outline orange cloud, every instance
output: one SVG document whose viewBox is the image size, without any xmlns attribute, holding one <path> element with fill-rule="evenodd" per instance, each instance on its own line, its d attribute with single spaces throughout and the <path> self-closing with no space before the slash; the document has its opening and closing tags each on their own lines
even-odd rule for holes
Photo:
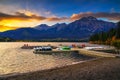
<svg viewBox="0 0 120 80">
<path fill-rule="evenodd" d="M 116 21 L 120 20 L 120 13 L 112 13 L 100 12 L 96 13 L 88 12 L 87 12 L 85 13 L 73 14 L 70 18 L 72 21 L 75 20 L 79 19 L 83 17 L 92 16 L 98 18 L 107 18 L 109 20 L 118 20 Z"/>
<path fill-rule="evenodd" d="M 16 15 L 12 15 L 3 13 L 0 13 L 0 20 L 6 19 L 10 19 L 21 20 L 32 20 L 30 19 L 34 20 L 32 19 L 37 20 L 42 20 L 46 19 L 46 18 L 42 16 L 38 16 L 34 14 L 26 13 L 24 13 L 16 12 Z"/>
<path fill-rule="evenodd" d="M 32 27 L 37 25 L 41 23 L 42 22 L 52 22 L 53 20 L 53 22 L 65 20 L 68 18 L 64 17 L 60 18 L 56 17 L 46 17 L 40 16 L 36 14 L 29 11 L 19 11 L 14 14 L 14 15 L 2 13 L 0 11 L 0 25 L 3 26 L 8 26 L 9 30 L 10 28 L 11 27 L 18 27 L 16 28 L 25 27 Z M 7 28 L 0 27 L 3 28 L 5 31 L 5 29 L 8 30 Z M 11 28 L 11 30 L 12 29 L 14 28 Z"/>
<path fill-rule="evenodd" d="M 62 18 L 55 17 L 51 17 L 46 19 L 49 21 L 61 21 L 69 19 L 66 17 L 60 17 Z"/>
<path fill-rule="evenodd" d="M 3 27 L 0 27 L 0 31 L 3 31 L 7 30 L 14 29 L 15 26 L 15 28 L 28 27 L 32 27 L 36 25 L 40 24 L 41 21 L 47 19 L 44 17 L 33 14 L 29 12 L 25 13 L 16 12 L 16 15 L 12 15 L 3 13 L 0 13 L 0 25 Z"/>
<path fill-rule="evenodd" d="M 28 11 L 22 10 L 24 11 L 19 11 L 14 14 L 15 15 L 3 13 L 0 12 L 0 26 L 1 24 L 0 31 L 3 31 L 8 30 L 24 27 L 33 27 L 40 24 L 41 23 L 46 23 L 65 22 L 65 21 L 69 22 L 80 19 L 80 18 L 88 16 L 92 16 L 98 18 L 106 18 L 110 20 L 120 20 L 120 13 L 110 13 L 100 12 L 96 13 L 88 12 L 84 13 L 74 14 L 70 17 L 55 17 L 57 16 L 47 17 L 41 16 L 35 13 Z"/>
</svg>

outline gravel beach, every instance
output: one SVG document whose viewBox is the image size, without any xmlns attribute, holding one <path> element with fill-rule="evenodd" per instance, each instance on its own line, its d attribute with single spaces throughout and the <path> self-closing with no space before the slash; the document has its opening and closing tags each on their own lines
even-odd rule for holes
<svg viewBox="0 0 120 80">
<path fill-rule="evenodd" d="M 1 80 L 120 80 L 120 58 L 101 58 L 99 59 L 90 61 L 81 63 L 68 66 L 57 68 L 47 70 L 32 72 L 33 73 L 19 74 L 10 76 L 10 75 L 3 76 L 2 75 Z"/>
</svg>

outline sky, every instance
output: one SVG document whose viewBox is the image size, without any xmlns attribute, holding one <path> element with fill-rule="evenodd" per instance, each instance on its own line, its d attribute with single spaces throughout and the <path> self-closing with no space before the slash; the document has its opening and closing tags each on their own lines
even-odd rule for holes
<svg viewBox="0 0 120 80">
<path fill-rule="evenodd" d="M 96 18 L 111 22 L 116 22 L 120 21 L 120 0 L 0 0 L 0 32 L 4 31 L 11 30 L 24 27 L 34 27 L 38 25 L 43 24 L 52 25 L 58 23 L 69 23 L 79 19 L 83 17 L 90 16 L 96 17 Z"/>
</svg>

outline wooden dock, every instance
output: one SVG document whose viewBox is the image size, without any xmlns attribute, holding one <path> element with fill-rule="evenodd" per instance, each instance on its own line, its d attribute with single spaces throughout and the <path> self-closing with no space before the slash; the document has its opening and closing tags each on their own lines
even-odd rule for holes
<svg viewBox="0 0 120 80">
<path fill-rule="evenodd" d="M 80 54 L 87 55 L 89 55 L 99 57 L 109 57 L 116 58 L 120 58 L 120 54 L 115 54 L 102 52 L 95 51 L 83 49 L 72 49 L 74 50 L 78 50 Z"/>
<path fill-rule="evenodd" d="M 46 54 L 59 53 L 67 53 L 76 52 L 80 52 L 77 50 L 54 50 L 50 51 L 33 51 L 33 53 L 38 54 Z"/>
<path fill-rule="evenodd" d="M 76 52 L 80 54 L 91 56 L 100 57 L 109 57 L 116 58 L 120 58 L 120 54 L 115 54 L 102 52 L 95 51 L 83 49 L 75 48 L 70 49 L 72 50 L 58 50 L 54 49 L 51 51 L 39 51 L 37 52 L 33 51 L 33 53 L 38 54 L 46 54 L 59 53 L 65 53 Z"/>
</svg>

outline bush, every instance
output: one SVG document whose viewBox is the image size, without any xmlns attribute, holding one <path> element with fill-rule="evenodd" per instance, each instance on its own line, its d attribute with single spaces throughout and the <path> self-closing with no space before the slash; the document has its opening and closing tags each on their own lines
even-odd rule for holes
<svg viewBox="0 0 120 80">
<path fill-rule="evenodd" d="M 120 40 L 114 40 L 116 41 L 112 41 L 112 44 L 115 48 L 120 49 Z"/>
</svg>

